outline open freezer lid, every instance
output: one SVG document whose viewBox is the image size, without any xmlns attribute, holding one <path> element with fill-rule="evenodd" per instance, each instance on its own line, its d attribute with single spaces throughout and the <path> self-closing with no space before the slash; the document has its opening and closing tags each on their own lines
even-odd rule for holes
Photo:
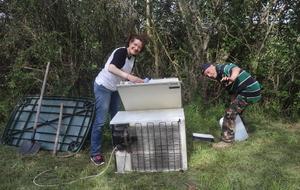
<svg viewBox="0 0 300 190">
<path fill-rule="evenodd" d="M 136 84 L 132 84 L 127 82 L 121 82 L 121 84 L 117 86 L 117 88 L 124 106 L 125 110 L 129 111 L 134 110 L 141 110 L 164 109 L 169 109 L 182 108 L 181 82 L 176 78 L 166 78 L 164 79 L 152 79 L 147 83 Z"/>
<path fill-rule="evenodd" d="M 44 96 L 42 103 L 37 127 L 35 136 L 35 140 L 42 143 L 41 150 L 53 150 L 56 137 L 57 130 L 60 112 L 60 104 L 63 103 L 63 109 L 61 125 L 57 151 L 67 151 L 78 152 L 81 148 L 86 139 L 92 124 L 94 116 L 94 102 L 92 99 L 72 97 L 56 96 Z M 2 137 L 2 144 L 19 147 L 24 140 L 31 140 L 32 133 L 40 97 L 38 96 L 24 96 L 16 105 L 9 119 Z"/>
</svg>

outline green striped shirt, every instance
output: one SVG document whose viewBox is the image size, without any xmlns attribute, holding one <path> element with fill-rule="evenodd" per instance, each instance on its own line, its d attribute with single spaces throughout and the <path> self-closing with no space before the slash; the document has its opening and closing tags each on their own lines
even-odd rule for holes
<svg viewBox="0 0 300 190">
<path fill-rule="evenodd" d="M 260 85 L 249 73 L 242 69 L 241 70 L 238 76 L 234 82 L 230 85 L 225 87 L 226 90 L 231 94 L 237 94 L 240 99 L 244 99 L 248 102 L 253 101 L 257 101 L 261 99 L 261 96 Z M 219 81 L 224 77 L 230 77 L 232 72 L 232 68 L 237 66 L 237 65 L 230 63 L 226 63 L 216 66 L 217 74 L 218 72 L 217 79 Z"/>
</svg>

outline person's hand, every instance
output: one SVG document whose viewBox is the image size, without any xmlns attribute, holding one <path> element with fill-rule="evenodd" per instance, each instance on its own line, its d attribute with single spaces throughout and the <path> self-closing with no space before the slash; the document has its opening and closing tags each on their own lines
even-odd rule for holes
<svg viewBox="0 0 300 190">
<path fill-rule="evenodd" d="M 140 78 L 133 75 L 129 74 L 127 78 L 130 82 L 137 83 L 144 83 L 144 80 Z"/>
<path fill-rule="evenodd" d="M 224 77 L 219 81 L 226 86 L 228 86 L 232 84 L 233 82 L 235 80 L 230 77 Z"/>
<path fill-rule="evenodd" d="M 225 85 L 225 86 L 229 86 L 230 85 L 235 81 L 239 74 L 241 69 L 238 67 L 233 67 L 232 72 L 230 77 L 224 77 L 219 81 L 226 84 Z"/>
</svg>

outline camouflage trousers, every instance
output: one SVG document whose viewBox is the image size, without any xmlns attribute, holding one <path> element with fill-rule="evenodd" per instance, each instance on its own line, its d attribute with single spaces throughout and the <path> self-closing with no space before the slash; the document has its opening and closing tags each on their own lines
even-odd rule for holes
<svg viewBox="0 0 300 190">
<path fill-rule="evenodd" d="M 229 143 L 234 141 L 235 135 L 235 126 L 236 122 L 235 122 L 237 115 L 241 115 L 240 116 L 244 124 L 243 112 L 248 105 L 248 104 L 244 99 L 236 98 L 235 100 L 231 102 L 229 107 L 226 110 L 223 121 L 222 128 L 222 140 L 225 142 Z"/>
</svg>

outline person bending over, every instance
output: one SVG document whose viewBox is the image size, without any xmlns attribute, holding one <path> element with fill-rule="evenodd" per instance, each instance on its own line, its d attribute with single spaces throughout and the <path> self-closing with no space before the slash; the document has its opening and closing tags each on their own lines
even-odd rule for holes
<svg viewBox="0 0 300 190">
<path fill-rule="evenodd" d="M 250 102 L 257 101 L 261 99 L 261 95 L 260 84 L 247 72 L 236 65 L 232 63 L 225 63 L 218 65 L 213 65 L 210 63 L 205 63 L 201 68 L 201 73 L 205 76 L 214 79 L 218 81 L 223 85 L 230 95 L 231 103 L 226 109 L 222 125 L 222 141 L 218 143 L 214 143 L 212 147 L 219 147 L 219 148 L 231 146 L 234 140 L 235 136 L 235 122 L 237 115 L 240 115 L 243 122 L 243 118 L 242 114 Z"/>
</svg>

